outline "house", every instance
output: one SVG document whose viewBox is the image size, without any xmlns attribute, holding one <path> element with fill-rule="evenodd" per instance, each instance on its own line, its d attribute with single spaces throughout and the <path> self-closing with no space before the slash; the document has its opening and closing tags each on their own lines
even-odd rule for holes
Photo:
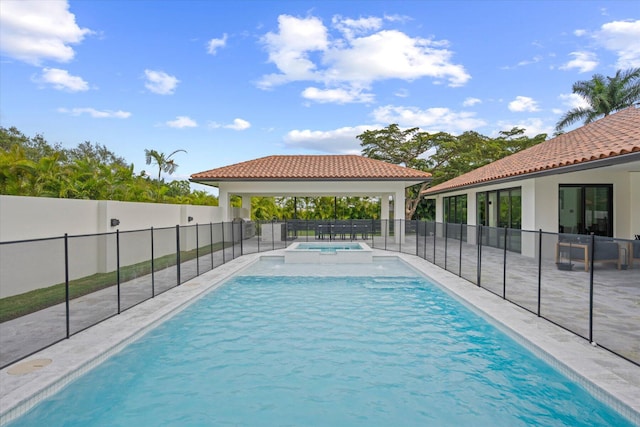
<svg viewBox="0 0 640 427">
<path fill-rule="evenodd" d="M 436 200 L 436 222 L 454 223 L 557 233 L 592 234 L 630 240 L 640 233 L 640 108 L 630 107 L 596 121 L 494 162 L 426 190 L 423 194 L 425 198 Z M 522 252 L 534 252 L 523 240 Z"/>
</svg>

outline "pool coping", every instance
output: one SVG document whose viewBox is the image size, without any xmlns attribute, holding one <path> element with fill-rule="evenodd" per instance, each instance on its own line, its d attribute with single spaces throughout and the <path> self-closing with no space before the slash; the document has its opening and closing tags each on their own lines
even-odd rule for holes
<svg viewBox="0 0 640 427">
<path fill-rule="evenodd" d="M 263 257 L 283 256 L 284 249 L 270 252 L 245 255 L 201 275 L 71 337 L 0 370 L 0 426 L 7 424 L 123 348 L 160 323 L 173 316 L 211 290 L 219 286 L 229 277 Z M 640 367 L 569 332 L 483 289 L 416 256 L 400 253 L 374 250 L 374 256 L 396 257 L 406 262 L 419 272 L 429 277 L 472 309 L 481 313 L 568 377 L 582 385 L 596 397 L 619 412 L 633 423 L 640 426 Z M 50 359 L 51 363 L 36 370 L 19 375 L 12 375 L 8 372 L 17 365 L 39 359 Z"/>
</svg>

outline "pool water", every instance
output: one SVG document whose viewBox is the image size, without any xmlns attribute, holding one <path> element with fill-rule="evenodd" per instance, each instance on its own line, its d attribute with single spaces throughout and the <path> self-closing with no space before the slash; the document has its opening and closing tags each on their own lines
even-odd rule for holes
<svg viewBox="0 0 640 427">
<path fill-rule="evenodd" d="M 362 246 L 358 243 L 329 243 L 325 244 L 321 243 L 301 243 L 296 246 L 296 250 L 316 250 L 325 251 L 348 250 L 363 250 Z"/>
<path fill-rule="evenodd" d="M 271 264 L 269 276 L 239 275 L 175 316 L 9 425 L 104 426 L 282 426 L 626 426 L 630 423 L 453 298 L 423 277 L 399 276 L 307 277 L 272 274 L 280 268 Z"/>
</svg>

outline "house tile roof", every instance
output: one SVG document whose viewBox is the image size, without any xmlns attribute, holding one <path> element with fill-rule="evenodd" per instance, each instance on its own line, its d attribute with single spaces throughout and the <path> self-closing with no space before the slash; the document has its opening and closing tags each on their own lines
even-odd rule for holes
<svg viewBox="0 0 640 427">
<path fill-rule="evenodd" d="M 273 155 L 210 170 L 191 175 L 191 181 L 268 180 L 400 180 L 424 182 L 431 180 L 431 174 L 426 172 L 400 166 L 356 155 Z"/>
<path fill-rule="evenodd" d="M 544 142 L 501 159 L 428 189 L 422 194 L 432 194 L 461 188 L 467 186 L 517 176 L 524 176 L 531 173 L 544 171 L 566 166 L 575 165 L 636 152 L 640 152 L 640 109 L 630 107 Z"/>
</svg>

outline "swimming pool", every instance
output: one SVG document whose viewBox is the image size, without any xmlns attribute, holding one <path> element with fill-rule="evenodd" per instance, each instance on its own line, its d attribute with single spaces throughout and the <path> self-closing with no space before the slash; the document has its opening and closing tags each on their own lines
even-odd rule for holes
<svg viewBox="0 0 640 427">
<path fill-rule="evenodd" d="M 162 325 L 11 425 L 34 425 L 46 419 L 48 425 L 358 425 L 631 425 L 596 400 L 428 281 L 404 268 L 399 276 L 391 262 L 366 267 L 366 276 L 348 276 L 351 266 L 337 266 L 333 272 L 346 276 L 302 277 L 282 263 L 271 261 L 248 269 Z M 293 268 L 304 271 L 302 264 Z"/>
</svg>

